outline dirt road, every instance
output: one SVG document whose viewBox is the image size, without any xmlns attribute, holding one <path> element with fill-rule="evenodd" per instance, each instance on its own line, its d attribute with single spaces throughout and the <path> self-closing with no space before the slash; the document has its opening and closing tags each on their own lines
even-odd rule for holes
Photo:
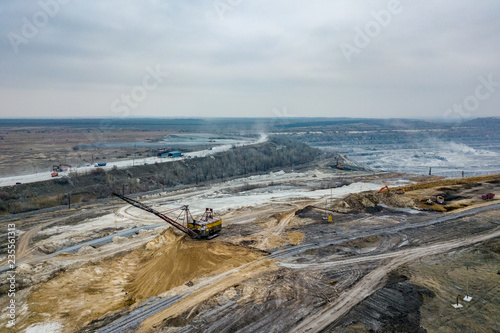
<svg viewBox="0 0 500 333">
<path fill-rule="evenodd" d="M 248 266 L 253 268 L 249 270 L 257 273 L 262 261 L 272 259 L 282 259 L 296 255 L 309 249 L 319 248 L 334 244 L 338 244 L 350 240 L 385 233 L 393 233 L 408 229 L 419 228 L 436 224 L 485 211 L 499 208 L 499 203 L 462 212 L 449 213 L 441 217 L 417 223 L 411 223 L 361 232 L 357 231 L 332 240 L 315 243 L 304 244 L 275 252 L 268 256 L 256 262 L 250 263 L 206 280 L 203 284 L 196 285 L 188 292 L 183 294 L 180 298 L 164 303 L 165 299 L 160 299 L 152 304 L 153 312 L 148 307 L 140 310 L 133 314 L 133 318 L 123 318 L 124 321 L 132 320 L 136 326 L 143 320 L 141 327 L 146 331 L 158 325 L 165 317 L 172 317 L 185 311 L 218 292 L 233 284 L 239 283 L 251 275 L 239 273 L 243 271 L 248 271 Z M 322 327 L 327 326 L 350 310 L 354 306 L 373 293 L 380 287 L 387 273 L 406 262 L 428 255 L 445 252 L 451 249 L 476 243 L 491 238 L 500 236 L 500 230 L 496 230 L 485 235 L 476 236 L 465 239 L 460 239 L 408 249 L 386 253 L 379 253 L 337 260 L 331 262 L 302 264 L 280 263 L 281 266 L 292 268 L 317 268 L 343 266 L 372 261 L 385 261 L 387 262 L 370 273 L 351 289 L 340 295 L 340 297 L 326 309 L 318 315 L 297 327 L 296 332 L 308 332 L 321 322 Z M 282 220 L 289 221 L 293 215 L 291 211 L 284 211 Z M 238 282 L 233 279 L 236 272 L 238 277 Z M 160 303 L 165 305 L 157 307 Z M 307 326 L 301 330 L 302 325 Z"/>
<path fill-rule="evenodd" d="M 185 158 L 202 157 L 229 150 L 233 145 L 227 145 L 216 146 L 215 149 L 208 149 L 194 152 L 186 153 L 185 157 L 177 158 L 159 158 L 155 156 L 138 159 L 140 162 L 134 159 L 123 160 L 107 163 L 106 166 L 100 167 L 106 170 L 110 170 L 114 167 L 121 168 L 128 168 L 138 164 L 146 164 L 163 163 L 175 161 Z M 0 177 L 0 186 L 10 186 L 16 184 L 17 182 L 24 183 L 29 183 L 48 180 L 52 179 L 51 172 L 47 171 L 48 172 L 38 172 L 30 174 L 6 177 Z M 244 146 L 262 143 L 267 141 L 267 135 L 262 134 L 260 138 L 256 140 L 242 141 L 235 146 Z M 95 166 L 88 165 L 72 168 L 70 172 L 84 173 L 92 171 Z"/>
<path fill-rule="evenodd" d="M 291 332 L 305 332 L 310 333 L 322 331 L 351 310 L 356 305 L 379 289 L 382 285 L 384 279 L 389 272 L 406 263 L 422 257 L 445 252 L 456 248 L 470 245 L 500 236 L 500 229 L 496 228 L 493 232 L 477 236 L 434 244 L 422 247 L 399 251 L 392 253 L 378 255 L 371 257 L 348 259 L 330 263 L 330 265 L 341 265 L 350 264 L 363 261 L 390 258 L 392 259 L 383 265 L 378 267 L 363 278 L 352 288 L 341 294 L 336 300 L 321 311 L 304 319 L 298 326 L 294 328 Z"/>
</svg>

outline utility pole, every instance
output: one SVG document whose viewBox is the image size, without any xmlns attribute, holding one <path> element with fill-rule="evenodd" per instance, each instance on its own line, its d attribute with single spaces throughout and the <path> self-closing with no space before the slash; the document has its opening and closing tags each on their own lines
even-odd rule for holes
<svg viewBox="0 0 500 333">
<path fill-rule="evenodd" d="M 135 158 L 136 154 L 135 156 L 136 152 L 136 146 L 134 143 L 134 149 L 133 162 L 133 166 L 135 166 Z"/>
<path fill-rule="evenodd" d="M 470 267 L 466 266 L 467 270 L 467 274 L 466 289 L 466 295 L 463 300 L 467 302 L 470 302 L 472 299 L 471 295 L 470 297 L 469 294 L 469 268 Z"/>
<path fill-rule="evenodd" d="M 333 190 L 331 187 L 330 203 L 331 205 L 333 202 Z M 330 214 L 328 218 L 328 222 L 333 222 L 333 217 L 331 213 Z"/>
</svg>

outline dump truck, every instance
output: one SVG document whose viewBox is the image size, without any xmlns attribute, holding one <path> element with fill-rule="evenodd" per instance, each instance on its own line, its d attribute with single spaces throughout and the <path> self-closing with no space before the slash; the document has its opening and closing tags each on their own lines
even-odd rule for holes
<svg viewBox="0 0 500 333">
<path fill-rule="evenodd" d="M 214 216 L 214 212 L 212 208 L 206 208 L 204 214 L 198 219 L 194 219 L 191 214 L 187 205 L 181 207 L 176 209 L 169 210 L 170 213 L 176 210 L 181 210 L 181 214 L 179 216 L 183 215 L 183 219 L 186 223 L 186 226 L 171 218 L 165 214 L 158 211 L 134 199 L 113 192 L 112 194 L 118 197 L 128 203 L 136 207 L 158 216 L 159 217 L 181 231 L 187 234 L 194 239 L 211 239 L 217 237 L 222 228 L 222 219 Z"/>
<path fill-rule="evenodd" d="M 495 195 L 494 193 L 490 193 L 486 194 L 483 194 L 482 197 L 483 200 L 490 200 L 494 199 Z"/>
<path fill-rule="evenodd" d="M 58 172 L 52 172 L 51 175 L 51 177 L 57 177 L 58 176 Z"/>
</svg>

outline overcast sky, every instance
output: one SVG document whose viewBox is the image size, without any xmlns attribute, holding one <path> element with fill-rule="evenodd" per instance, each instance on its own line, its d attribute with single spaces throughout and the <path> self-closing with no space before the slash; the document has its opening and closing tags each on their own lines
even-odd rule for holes
<svg viewBox="0 0 500 333">
<path fill-rule="evenodd" d="M 0 24 L 2 35 L 0 46 L 0 117 L 270 117 L 293 116 L 348 117 L 433 117 L 437 118 L 498 116 L 500 111 L 500 1 L 440 0 L 432 1 L 324 0 L 308 1 L 286 0 L 213 0 L 203 1 L 119 0 L 97 1 L 55 0 L 21 1 L 5 0 L 0 2 Z"/>
</svg>

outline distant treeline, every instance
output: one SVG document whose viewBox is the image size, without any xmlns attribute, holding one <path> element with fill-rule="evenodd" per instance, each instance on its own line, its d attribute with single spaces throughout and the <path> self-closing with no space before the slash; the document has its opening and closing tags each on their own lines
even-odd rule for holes
<svg viewBox="0 0 500 333">
<path fill-rule="evenodd" d="M 71 174 L 70 176 L 37 183 L 25 184 L 0 188 L 0 214 L 19 213 L 68 204 L 68 198 L 73 203 L 88 202 L 98 199 L 111 197 L 113 190 L 121 193 L 124 189 L 126 194 L 145 192 L 160 189 L 166 189 L 182 185 L 191 185 L 223 180 L 240 176 L 267 172 L 277 169 L 297 166 L 310 163 L 321 156 L 321 151 L 302 143 L 282 138 L 272 138 L 267 142 L 257 145 L 242 147 L 234 147 L 230 150 L 205 157 L 192 158 L 166 163 L 159 163 L 122 169 L 115 168 L 109 171 L 99 168 L 94 169 L 90 174 Z"/>
</svg>

